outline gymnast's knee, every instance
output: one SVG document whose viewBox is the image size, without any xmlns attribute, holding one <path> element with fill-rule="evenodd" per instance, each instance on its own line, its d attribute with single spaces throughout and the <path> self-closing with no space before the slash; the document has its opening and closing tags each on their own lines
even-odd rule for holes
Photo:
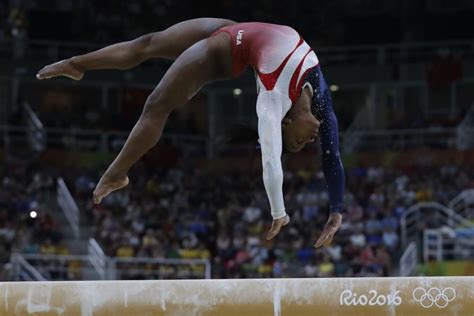
<svg viewBox="0 0 474 316">
<path fill-rule="evenodd" d="M 166 117 L 173 111 L 175 106 L 161 93 L 156 91 L 150 95 L 146 100 L 142 114 L 142 117 L 152 118 L 155 117 L 161 117 L 165 116 Z"/>
</svg>

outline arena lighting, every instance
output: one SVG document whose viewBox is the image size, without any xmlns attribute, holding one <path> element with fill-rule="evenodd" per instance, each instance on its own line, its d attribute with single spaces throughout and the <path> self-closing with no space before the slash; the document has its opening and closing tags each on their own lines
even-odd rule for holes
<svg viewBox="0 0 474 316">
<path fill-rule="evenodd" d="M 34 219 L 35 218 L 37 217 L 37 212 L 35 210 L 31 210 L 29 214 L 30 217 Z"/>
<path fill-rule="evenodd" d="M 337 85 L 330 85 L 330 90 L 333 92 L 335 92 L 339 90 L 339 86 Z"/>
<path fill-rule="evenodd" d="M 234 96 L 238 96 L 242 94 L 242 90 L 239 88 L 237 88 L 233 90 L 233 92 Z"/>
</svg>

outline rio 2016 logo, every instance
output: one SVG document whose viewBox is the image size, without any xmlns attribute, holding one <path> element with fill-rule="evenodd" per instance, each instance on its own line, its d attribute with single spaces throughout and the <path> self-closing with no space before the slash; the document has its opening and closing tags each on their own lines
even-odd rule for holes
<svg viewBox="0 0 474 316">
<path fill-rule="evenodd" d="M 398 290 L 392 294 L 384 295 L 380 294 L 375 290 L 370 290 L 368 294 L 359 295 L 356 293 L 354 293 L 350 290 L 344 290 L 340 295 L 340 305 L 355 306 L 360 305 L 360 306 L 391 305 L 397 306 L 401 304 L 402 300 L 399 295 L 400 291 Z"/>
<path fill-rule="evenodd" d="M 434 305 L 440 308 L 445 308 L 450 302 L 454 300 L 456 296 L 456 292 L 453 288 L 449 287 L 442 289 L 442 290 L 438 288 L 434 287 L 427 289 L 421 287 L 417 287 L 413 292 L 413 299 L 421 304 L 425 308 L 429 308 Z"/>
</svg>

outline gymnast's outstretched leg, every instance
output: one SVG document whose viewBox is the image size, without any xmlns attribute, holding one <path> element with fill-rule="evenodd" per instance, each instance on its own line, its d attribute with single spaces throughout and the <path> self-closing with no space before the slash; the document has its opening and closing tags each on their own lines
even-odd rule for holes
<svg viewBox="0 0 474 316">
<path fill-rule="evenodd" d="M 236 22 L 230 20 L 215 18 L 199 18 L 182 22 L 172 26 L 165 30 L 144 35 L 136 39 L 111 45 L 96 51 L 83 55 L 77 56 L 46 66 L 38 72 L 37 77 L 40 80 L 63 76 L 76 80 L 82 79 L 85 72 L 90 70 L 111 69 L 125 70 L 132 68 L 149 59 L 154 58 L 162 58 L 174 60 L 195 43 L 208 37 L 219 28 L 229 25 L 236 24 Z"/>
</svg>

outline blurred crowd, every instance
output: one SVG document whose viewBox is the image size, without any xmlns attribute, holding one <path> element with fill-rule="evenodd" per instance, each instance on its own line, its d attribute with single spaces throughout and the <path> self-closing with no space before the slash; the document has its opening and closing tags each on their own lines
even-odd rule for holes
<svg viewBox="0 0 474 316">
<path fill-rule="evenodd" d="M 8 273 L 11 272 L 10 255 L 15 252 L 19 252 L 27 254 L 68 254 L 69 250 L 65 243 L 56 214 L 48 206 L 48 201 L 55 197 L 54 170 L 42 167 L 40 172 L 36 167 L 26 168 L 20 164 L 9 164 L 8 170 L 4 165 L 0 166 L 0 280 L 8 280 Z"/>
<path fill-rule="evenodd" d="M 285 201 L 292 222 L 272 241 L 266 241 L 264 237 L 271 222 L 269 209 L 260 174 L 257 170 L 248 172 L 222 171 L 198 167 L 192 163 L 182 163 L 171 169 L 151 169 L 140 163 L 131 174 L 131 185 L 107 198 L 99 205 L 92 204 L 91 193 L 99 176 L 99 172 L 80 168 L 61 170 L 44 165 L 27 168 L 17 166 L 1 169 L 0 212 L 0 262 L 3 268 L 1 278 L 8 279 L 10 253 L 66 255 L 77 251 L 69 248 L 63 234 L 69 228 L 60 225 L 62 215 L 59 210 L 52 211 L 48 208 L 55 197 L 55 179 L 59 174 L 65 178 L 81 211 L 84 227 L 89 226 L 94 236 L 108 256 L 122 258 L 138 257 L 155 258 L 210 259 L 214 278 L 279 277 L 388 276 L 397 265 L 400 253 L 400 217 L 406 208 L 418 202 L 435 201 L 446 204 L 464 189 L 474 188 L 474 169 L 473 165 L 416 166 L 401 168 L 392 168 L 377 166 L 359 166 L 346 170 L 347 182 L 343 223 L 332 244 L 315 251 L 313 245 L 328 217 L 328 197 L 322 172 L 302 170 L 285 172 Z M 160 265 L 124 265 L 117 266 L 121 271 L 119 278 L 154 278 L 203 277 L 203 267 L 194 268 Z M 49 277 L 72 278 L 79 277 L 77 262 L 71 261 L 67 267 L 41 270 Z M 419 229 L 437 227 L 438 223 L 427 217 L 425 222 L 419 224 Z M 31 211 L 36 211 L 37 217 L 31 217 Z"/>
<path fill-rule="evenodd" d="M 312 246 L 325 223 L 328 215 L 328 199 L 322 172 L 310 172 L 303 170 L 295 172 L 285 172 L 285 200 L 292 220 L 289 226 L 284 228 L 274 241 L 265 241 L 264 236 L 271 220 L 260 174 L 227 172 L 216 173 L 189 166 L 182 166 L 168 170 L 149 170 L 139 167 L 132 175 L 131 187 L 113 194 L 97 207 L 91 203 L 90 196 L 97 174 L 77 174 L 71 179 L 76 198 L 94 227 L 94 235 L 109 256 L 162 258 L 209 259 L 213 264 L 214 278 L 256 277 L 388 276 L 392 267 L 398 266 L 400 236 L 399 231 L 399 218 L 406 208 L 418 202 L 434 200 L 446 204 L 464 189 L 474 187 L 474 168 L 470 166 L 447 165 L 442 167 L 417 167 L 402 169 L 378 167 L 358 167 L 347 171 L 347 189 L 343 224 L 332 245 L 316 251 Z M 438 224 L 428 220 L 420 224 L 420 229 Z M 141 272 L 125 275 L 130 278 L 144 278 Z M 154 270 L 146 278 L 160 277 Z"/>
</svg>

